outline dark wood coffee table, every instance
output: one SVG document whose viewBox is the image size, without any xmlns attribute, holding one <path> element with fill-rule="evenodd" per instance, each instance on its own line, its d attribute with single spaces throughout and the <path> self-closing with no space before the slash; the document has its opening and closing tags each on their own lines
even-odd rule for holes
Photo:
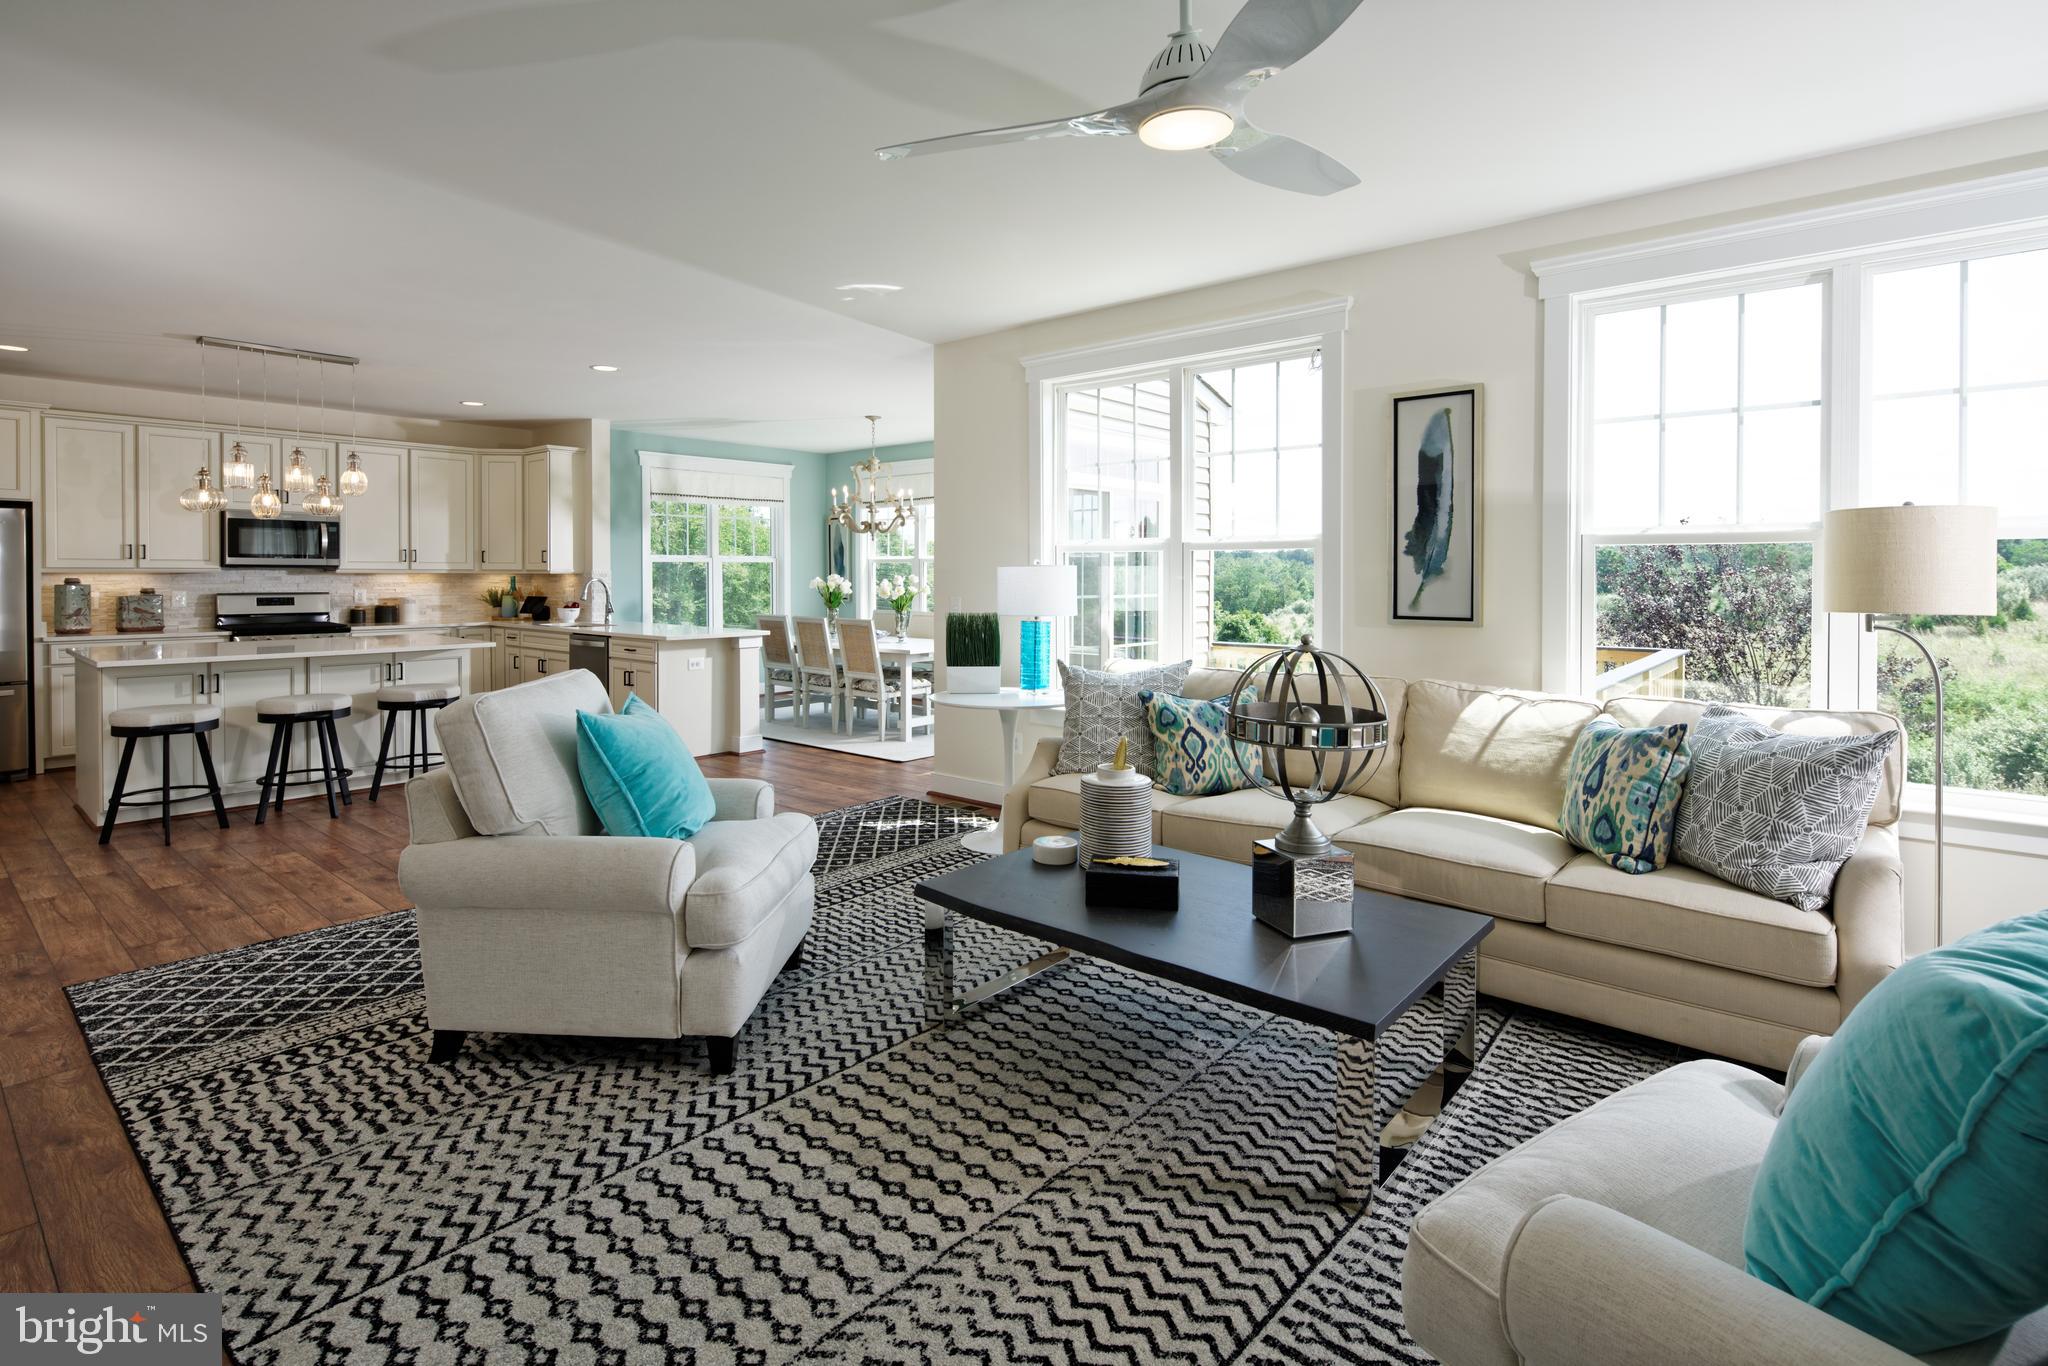
<svg viewBox="0 0 2048 1366">
<path fill-rule="evenodd" d="M 1379 1138 L 1413 1090 L 1396 1087 L 1379 1055 L 1396 1030 L 1405 1043 L 1433 1022 L 1409 1008 L 1440 985 L 1444 1002 L 1441 1039 L 1420 1038 L 1444 1059 L 1446 1103 L 1476 1058 L 1477 947 L 1494 922 L 1487 916 L 1363 889 L 1355 890 L 1351 934 L 1293 941 L 1253 918 L 1250 867 L 1163 847 L 1155 852 L 1180 862 L 1180 908 L 1170 913 L 1088 906 L 1079 869 L 1037 866 L 1025 849 L 917 884 L 916 894 L 926 902 L 927 977 L 936 1016 L 945 1020 L 1058 965 L 1075 951 L 1325 1029 L 1339 1035 L 1335 1182 L 1340 1198 L 1369 1202 L 1380 1167 Z M 966 991 L 955 990 L 949 911 L 1049 942 L 1058 948 Z"/>
</svg>

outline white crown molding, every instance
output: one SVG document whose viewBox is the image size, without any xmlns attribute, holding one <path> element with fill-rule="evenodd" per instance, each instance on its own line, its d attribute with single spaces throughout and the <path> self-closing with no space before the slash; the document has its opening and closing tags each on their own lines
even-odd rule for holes
<svg viewBox="0 0 2048 1366">
<path fill-rule="evenodd" d="M 1684 279 L 1755 268 L 1766 263 L 1789 265 L 1911 241 L 1918 242 L 1975 235 L 2048 220 L 2048 167 L 1764 218 L 1744 223 L 1532 261 L 1529 268 L 1539 283 L 1539 298 L 1589 294 L 1657 281 Z"/>
<path fill-rule="evenodd" d="M 1180 363 L 1199 360 L 1205 355 L 1321 338 L 1345 330 L 1352 301 L 1347 295 L 1314 303 L 1126 337 L 1114 341 L 1027 356 L 1021 361 L 1028 384 L 1108 373 L 1170 361 Z"/>
<path fill-rule="evenodd" d="M 751 475 L 777 479 L 787 484 L 792 479 L 795 467 L 792 463 L 726 458 L 667 452 L 638 451 L 639 468 L 685 472 Z"/>
</svg>

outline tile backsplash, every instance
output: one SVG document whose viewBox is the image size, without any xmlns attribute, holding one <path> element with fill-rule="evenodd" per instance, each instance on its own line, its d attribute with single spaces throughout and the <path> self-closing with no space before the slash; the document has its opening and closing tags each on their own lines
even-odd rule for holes
<svg viewBox="0 0 2048 1366">
<path fill-rule="evenodd" d="M 93 632 L 114 633 L 117 628 L 117 597 L 153 588 L 165 596 L 165 630 L 213 629 L 216 595 L 225 592 L 328 592 L 337 617 L 344 620 L 360 589 L 368 603 L 402 603 L 401 622 L 431 625 L 485 619 L 491 611 L 480 596 L 485 588 L 506 586 L 506 573 L 342 573 L 318 570 L 226 569 L 209 571 L 152 574 L 83 571 L 73 575 L 93 588 Z M 557 607 L 577 596 L 583 581 L 571 575 L 520 574 L 521 597 L 539 592 Z M 68 576 L 60 572 L 43 575 L 41 593 L 42 631 L 54 634 L 53 588 Z"/>
</svg>

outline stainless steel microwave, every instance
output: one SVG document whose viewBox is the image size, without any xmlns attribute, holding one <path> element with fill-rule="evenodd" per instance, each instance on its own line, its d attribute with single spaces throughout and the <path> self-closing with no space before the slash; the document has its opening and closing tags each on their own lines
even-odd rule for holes
<svg viewBox="0 0 2048 1366">
<path fill-rule="evenodd" d="M 221 562 L 224 567 L 264 566 L 337 568 L 341 560 L 341 525 L 339 519 L 286 512 L 275 518 L 258 518 L 246 509 L 228 509 L 222 513 Z"/>
</svg>

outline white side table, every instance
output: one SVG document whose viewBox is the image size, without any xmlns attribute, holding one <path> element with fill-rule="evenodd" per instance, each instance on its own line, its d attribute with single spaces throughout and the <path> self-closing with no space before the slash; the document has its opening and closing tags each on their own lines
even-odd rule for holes
<svg viewBox="0 0 2048 1366">
<path fill-rule="evenodd" d="M 1014 739 L 1018 714 L 1023 711 L 1064 710 L 1064 696 L 1060 690 L 1029 692 L 1013 687 L 1005 687 L 996 692 L 965 692 L 943 691 L 932 694 L 931 702 L 937 706 L 996 712 L 1000 719 L 1003 741 L 1003 785 L 1006 793 L 1014 782 Z M 1000 828 L 973 833 L 963 838 L 961 846 L 977 852 L 1000 855 L 1002 838 Z"/>
</svg>

